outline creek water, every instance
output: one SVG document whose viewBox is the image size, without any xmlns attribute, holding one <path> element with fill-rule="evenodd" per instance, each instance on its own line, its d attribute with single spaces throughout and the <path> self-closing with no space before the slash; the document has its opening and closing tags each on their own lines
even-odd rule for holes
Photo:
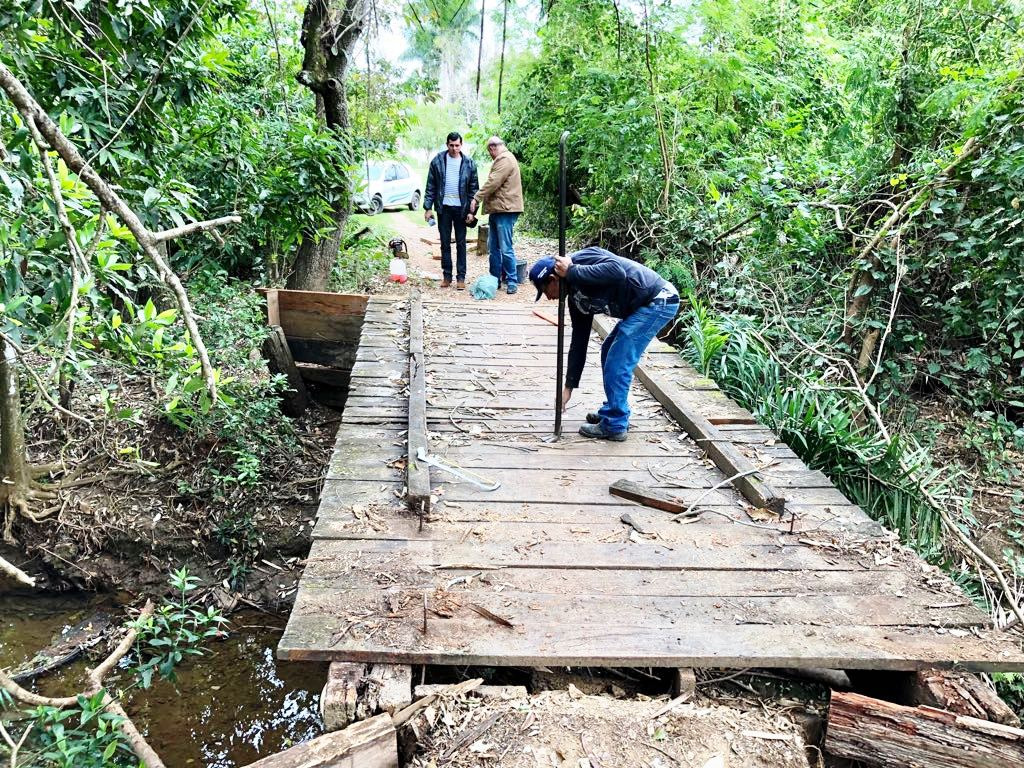
<svg viewBox="0 0 1024 768">
<path fill-rule="evenodd" d="M 278 662 L 273 655 L 285 620 L 252 610 L 232 613 L 228 639 L 209 644 L 203 656 L 189 658 L 179 667 L 176 682 L 156 681 L 149 690 L 133 689 L 125 696 L 125 709 L 169 767 L 236 768 L 322 733 L 322 725 L 317 709 L 318 696 L 327 674 L 327 664 Z M 0 596 L 0 668 L 13 668 L 50 644 L 53 638 L 99 611 L 109 611 L 119 624 L 125 613 L 112 599 L 78 595 Z M 43 695 L 67 695 L 81 689 L 87 661 L 81 660 L 39 680 L 32 688 Z M 124 674 L 116 682 L 126 686 L 129 678 Z"/>
</svg>

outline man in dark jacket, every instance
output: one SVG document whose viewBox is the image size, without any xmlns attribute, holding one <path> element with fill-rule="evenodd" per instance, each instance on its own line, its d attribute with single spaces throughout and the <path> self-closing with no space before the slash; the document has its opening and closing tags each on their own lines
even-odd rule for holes
<svg viewBox="0 0 1024 768">
<path fill-rule="evenodd" d="M 601 357 L 605 402 L 597 412 L 588 414 L 578 433 L 587 437 L 617 441 L 626 440 L 630 414 L 628 395 L 636 365 L 649 343 L 675 316 L 679 307 L 679 294 L 672 285 L 648 268 L 598 247 L 589 247 L 565 257 L 549 257 L 538 260 L 530 271 L 530 279 L 537 288 L 537 300 L 543 295 L 550 299 L 559 299 L 560 278 L 564 278 L 572 328 L 566 377 L 562 395 L 563 406 L 567 405 L 580 380 L 585 363 L 594 314 L 606 314 L 621 319 L 602 344 Z"/>
<path fill-rule="evenodd" d="M 462 154 L 462 137 L 458 132 L 452 132 L 447 135 L 447 150 L 435 156 L 429 166 L 423 203 L 425 220 L 430 221 L 432 208 L 436 209 L 441 243 L 441 257 L 443 277 L 441 288 L 450 287 L 452 279 L 451 236 L 453 227 L 455 232 L 457 256 L 456 272 L 457 290 L 464 290 L 467 265 L 466 229 L 470 214 L 470 206 L 479 188 L 477 169 L 472 159 Z"/>
</svg>

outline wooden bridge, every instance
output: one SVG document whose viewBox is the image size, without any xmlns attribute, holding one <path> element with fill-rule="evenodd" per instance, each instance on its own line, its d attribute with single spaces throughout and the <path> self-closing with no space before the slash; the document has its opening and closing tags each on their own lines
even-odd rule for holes
<svg viewBox="0 0 1024 768">
<path fill-rule="evenodd" d="M 275 305 L 294 348 L 320 350 L 313 361 L 344 368 L 330 329 L 359 327 L 353 318 L 363 312 L 358 348 L 348 353 L 349 391 L 299 593 L 278 652 L 281 659 L 503 666 L 821 667 L 907 670 L 955 665 L 974 670 L 1023 670 L 1020 640 L 986 629 L 987 618 L 946 577 L 907 551 L 781 441 L 662 344 L 655 342 L 642 363 L 647 387 L 634 383 L 632 429 L 625 443 L 594 442 L 574 434 L 586 411 L 602 401 L 596 334 L 584 376 L 565 419 L 564 437 L 551 442 L 556 330 L 527 305 L 423 302 L 421 312 L 407 299 L 364 298 Z M 409 478 L 422 478 L 425 467 L 407 452 L 410 422 L 425 418 L 427 432 L 413 432 L 441 460 L 501 485 L 493 492 L 430 468 L 429 512 L 411 512 L 405 495 Z M 678 515 L 610 495 L 610 484 L 629 480 L 677 499 Z M 786 502 L 782 514 L 746 501 L 770 489 Z M 322 383 L 332 380 L 330 369 L 305 365 L 305 377 Z M 739 462 L 754 468 L 746 474 L 722 470 Z M 410 383 L 410 337 L 414 355 Z"/>
</svg>

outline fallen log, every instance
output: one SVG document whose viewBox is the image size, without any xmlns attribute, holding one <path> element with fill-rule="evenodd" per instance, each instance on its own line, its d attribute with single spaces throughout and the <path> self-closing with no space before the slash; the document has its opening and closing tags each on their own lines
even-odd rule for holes
<svg viewBox="0 0 1024 768">
<path fill-rule="evenodd" d="M 886 768 L 905 768 L 909 766 L 926 766 L 930 768 L 1001 768 L 1024 765 L 1024 730 L 928 707 L 908 707 L 853 693 L 832 691 L 824 750 L 832 755 L 859 761 L 865 765 Z"/>
</svg>

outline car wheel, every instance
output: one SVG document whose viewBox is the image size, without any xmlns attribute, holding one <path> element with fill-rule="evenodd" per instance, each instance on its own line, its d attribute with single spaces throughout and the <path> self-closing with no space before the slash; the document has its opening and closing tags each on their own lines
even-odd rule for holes
<svg viewBox="0 0 1024 768">
<path fill-rule="evenodd" d="M 382 198 L 378 195 L 373 197 L 368 208 L 367 213 L 372 216 L 381 213 L 384 209 Z"/>
<path fill-rule="evenodd" d="M 419 191 L 414 191 L 411 200 L 409 204 L 409 210 L 415 211 L 419 206 L 421 201 L 421 197 Z"/>
</svg>

